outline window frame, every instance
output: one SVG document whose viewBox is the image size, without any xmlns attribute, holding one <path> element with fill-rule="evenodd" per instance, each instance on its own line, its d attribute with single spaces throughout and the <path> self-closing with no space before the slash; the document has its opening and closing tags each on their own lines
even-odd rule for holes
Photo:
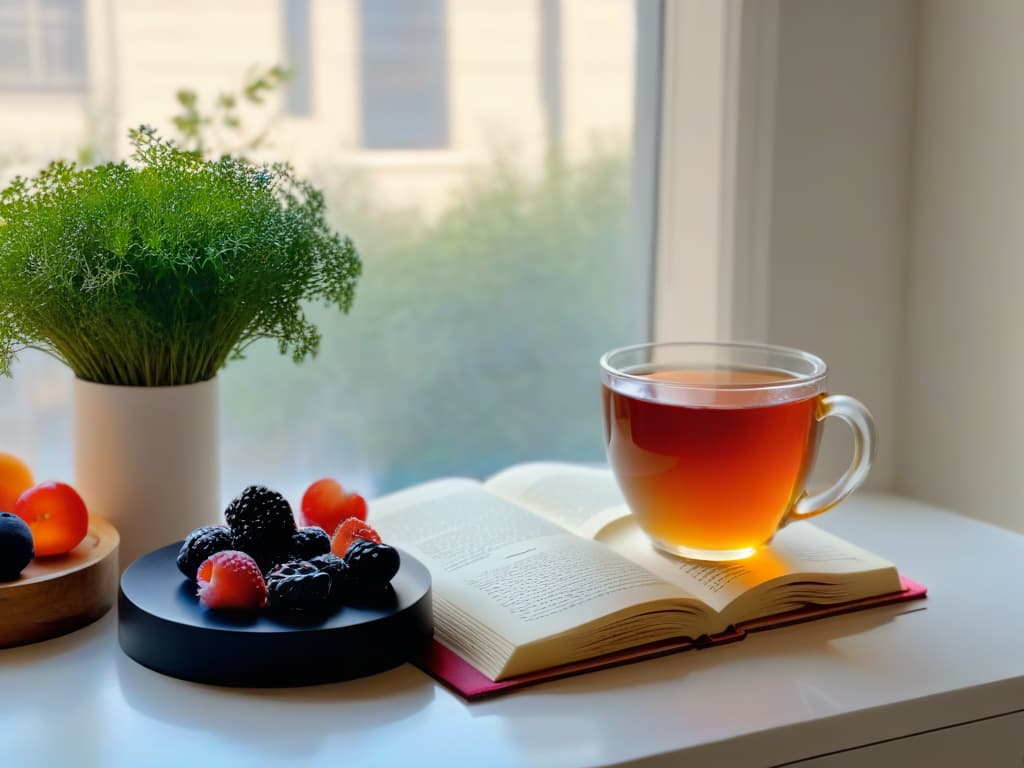
<svg viewBox="0 0 1024 768">
<path fill-rule="evenodd" d="M 725 0 L 719 4 L 695 0 L 674 0 L 661 4 L 660 83 L 653 225 L 652 338 L 656 340 L 762 340 L 767 330 L 773 137 L 775 117 L 779 1 L 775 0 Z"/>
</svg>

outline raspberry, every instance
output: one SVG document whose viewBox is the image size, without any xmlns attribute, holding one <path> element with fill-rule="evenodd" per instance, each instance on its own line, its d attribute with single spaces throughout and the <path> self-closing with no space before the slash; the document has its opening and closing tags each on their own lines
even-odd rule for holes
<svg viewBox="0 0 1024 768">
<path fill-rule="evenodd" d="M 331 577 L 331 587 L 329 597 L 330 602 L 335 605 L 341 605 L 348 596 L 348 567 L 343 559 L 331 553 L 311 558 L 308 562 Z"/>
<path fill-rule="evenodd" d="M 176 559 L 177 568 L 189 579 L 195 581 L 198 568 L 205 560 L 215 553 L 233 548 L 232 535 L 229 529 L 224 526 L 205 526 L 193 530 L 188 536 L 182 545 Z"/>
<path fill-rule="evenodd" d="M 348 571 L 349 578 L 368 587 L 382 587 L 388 584 L 398 571 L 400 566 L 400 557 L 398 551 L 389 545 L 368 540 L 357 540 L 350 547 L 344 558 Z"/>
<path fill-rule="evenodd" d="M 312 611 L 321 610 L 327 607 L 332 582 L 331 576 L 307 561 L 294 561 L 276 566 L 267 576 L 269 601 L 272 608 L 288 611 Z"/>
<path fill-rule="evenodd" d="M 373 528 L 363 521 L 351 516 L 339 525 L 332 539 L 331 553 L 343 558 L 354 541 L 361 539 L 379 543 L 381 539 L 379 535 Z"/>
<path fill-rule="evenodd" d="M 309 560 L 314 557 L 328 553 L 331 549 L 331 539 L 321 527 L 312 526 L 299 529 L 291 538 L 288 553 L 290 560 Z"/>
<path fill-rule="evenodd" d="M 295 520 L 290 506 L 285 498 L 279 493 L 263 486 L 248 487 L 230 503 L 225 512 L 226 521 L 234 537 L 234 547 L 251 554 L 283 552 L 287 550 L 291 537 L 296 531 Z"/>
<path fill-rule="evenodd" d="M 246 553 L 233 550 L 225 550 L 213 554 L 201 564 L 197 571 L 198 597 L 204 604 L 213 609 L 246 610 L 260 609 L 266 606 L 268 597 L 267 586 L 256 562 Z"/>
</svg>

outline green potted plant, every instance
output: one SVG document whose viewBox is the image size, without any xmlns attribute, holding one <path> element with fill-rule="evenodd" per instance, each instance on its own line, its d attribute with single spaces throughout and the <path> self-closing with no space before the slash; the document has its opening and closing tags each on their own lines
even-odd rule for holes
<svg viewBox="0 0 1024 768">
<path fill-rule="evenodd" d="M 320 301 L 348 312 L 362 264 L 351 242 L 326 226 L 322 194 L 282 164 L 260 165 L 233 156 L 208 161 L 159 138 L 151 128 L 132 131 L 133 160 L 85 168 L 57 161 L 31 179 L 17 178 L 0 193 L 0 375 L 10 375 L 13 359 L 21 349 L 41 349 L 67 364 L 74 374 L 76 484 L 92 511 L 116 523 L 122 534 L 122 566 L 151 547 L 171 541 L 219 516 L 218 421 L 216 374 L 256 340 L 271 339 L 296 362 L 316 353 L 321 335 L 302 310 L 305 302 Z"/>
</svg>

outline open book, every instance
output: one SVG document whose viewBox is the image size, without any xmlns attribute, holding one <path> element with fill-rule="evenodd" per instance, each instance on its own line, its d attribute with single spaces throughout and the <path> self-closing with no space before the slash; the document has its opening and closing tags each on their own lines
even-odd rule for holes
<svg viewBox="0 0 1024 768">
<path fill-rule="evenodd" d="M 771 546 L 738 563 L 709 564 L 683 560 L 656 550 L 633 521 L 610 471 L 564 464 L 522 464 L 501 472 L 483 483 L 466 479 L 441 479 L 378 499 L 373 506 L 373 522 L 386 541 L 398 545 L 423 562 L 432 573 L 436 639 L 494 682 L 635 648 L 728 634 L 734 626 L 816 605 L 837 605 L 904 590 L 895 566 L 885 560 L 803 521 L 780 530 Z"/>
</svg>

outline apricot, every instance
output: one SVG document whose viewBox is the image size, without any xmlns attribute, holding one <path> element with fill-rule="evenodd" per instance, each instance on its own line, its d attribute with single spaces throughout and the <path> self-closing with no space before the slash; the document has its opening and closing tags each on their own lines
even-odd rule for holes
<svg viewBox="0 0 1024 768">
<path fill-rule="evenodd" d="M 27 523 L 32 533 L 36 557 L 44 557 L 67 553 L 76 547 L 86 536 L 88 529 L 88 512 L 84 502 L 76 491 L 69 485 L 57 482 L 44 482 L 23 492 L 15 504 L 14 513 Z"/>
<path fill-rule="evenodd" d="M 17 500 L 22 493 L 33 486 L 34 482 L 31 470 L 23 461 L 13 454 L 0 452 L 0 511 L 13 512 Z"/>
</svg>

